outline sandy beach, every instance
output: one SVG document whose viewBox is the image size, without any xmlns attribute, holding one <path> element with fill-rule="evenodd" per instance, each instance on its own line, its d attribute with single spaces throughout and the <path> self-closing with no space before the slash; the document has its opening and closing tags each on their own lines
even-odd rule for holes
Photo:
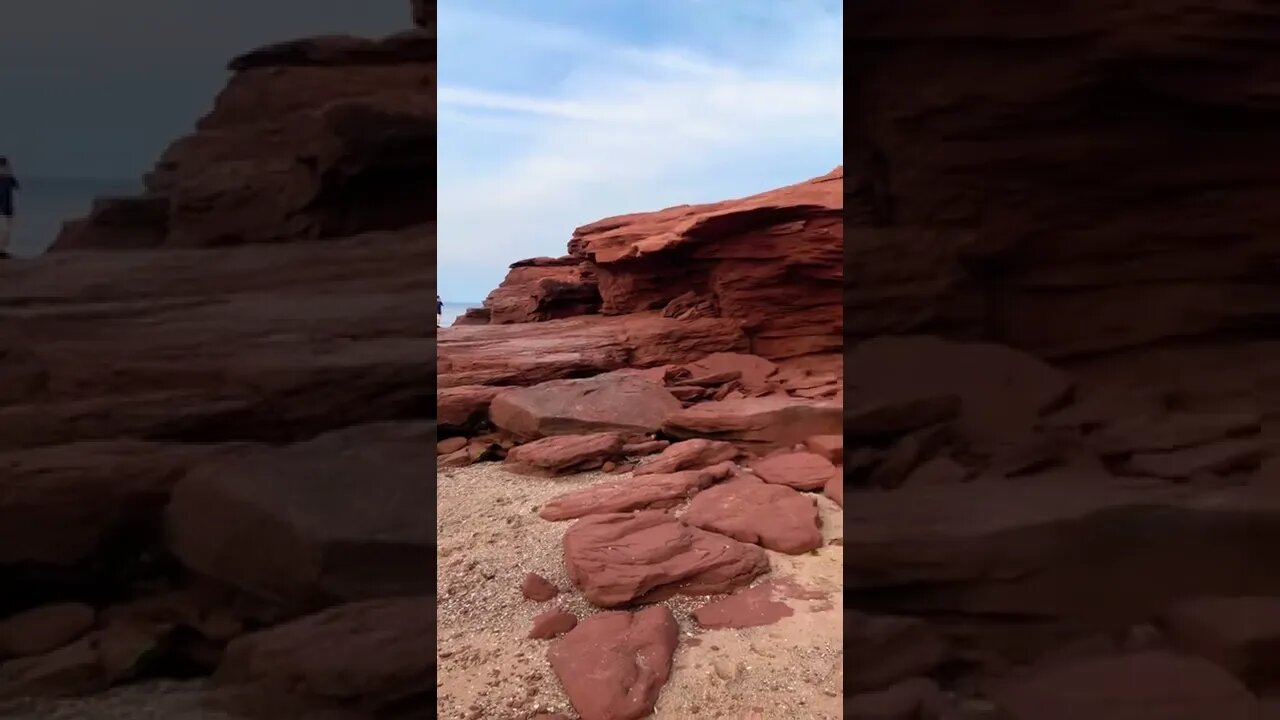
<svg viewBox="0 0 1280 720">
<path fill-rule="evenodd" d="M 495 462 L 440 472 L 438 495 L 439 574 L 438 711 L 442 719 L 525 718 L 540 712 L 557 712 L 577 718 L 546 661 L 547 641 L 526 639 L 533 617 L 556 605 L 582 618 L 599 611 L 584 600 L 566 578 L 561 557 L 561 538 L 569 523 L 548 522 L 536 516 L 537 507 L 556 495 L 622 476 L 591 472 L 549 480 L 513 475 Z M 756 582 L 789 578 L 803 588 L 828 594 L 823 600 L 787 600 L 795 614 L 769 626 L 737 630 L 700 630 L 689 613 L 714 598 L 677 598 L 666 602 L 679 622 L 681 634 L 671 675 L 654 712 L 654 719 L 709 718 L 769 720 L 800 717 L 824 720 L 842 717 L 841 606 L 842 546 L 831 542 L 843 536 L 842 516 L 837 505 L 818 495 L 825 545 L 800 557 L 768 552 L 773 571 Z M 544 604 L 523 599 L 519 585 L 528 571 L 542 575 L 562 590 L 560 596 Z"/>
</svg>

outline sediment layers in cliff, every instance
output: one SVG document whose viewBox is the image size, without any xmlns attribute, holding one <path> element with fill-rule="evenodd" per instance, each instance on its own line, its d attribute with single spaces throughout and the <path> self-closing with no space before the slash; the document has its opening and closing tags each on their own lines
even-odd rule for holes
<svg viewBox="0 0 1280 720">
<path fill-rule="evenodd" d="M 608 218 L 576 229 L 564 258 L 516 262 L 506 280 L 484 303 L 491 323 L 532 322 L 595 312 L 610 316 L 656 311 L 674 319 L 719 318 L 735 321 L 745 333 L 752 353 L 775 359 L 838 351 L 841 346 L 843 259 L 843 167 L 819 178 L 741 199 Z"/>
</svg>

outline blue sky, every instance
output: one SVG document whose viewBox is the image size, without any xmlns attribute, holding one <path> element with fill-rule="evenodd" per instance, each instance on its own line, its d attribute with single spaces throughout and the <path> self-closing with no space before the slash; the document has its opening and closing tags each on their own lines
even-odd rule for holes
<svg viewBox="0 0 1280 720">
<path fill-rule="evenodd" d="M 478 302 L 503 279 L 508 263 L 527 257 L 562 254 L 574 228 L 607 216 L 746 195 L 823 174 L 840 163 L 842 155 L 842 4 L 831 0 L 561 0 L 493 0 L 485 3 L 439 0 L 439 221 L 438 284 L 445 301 Z"/>
</svg>

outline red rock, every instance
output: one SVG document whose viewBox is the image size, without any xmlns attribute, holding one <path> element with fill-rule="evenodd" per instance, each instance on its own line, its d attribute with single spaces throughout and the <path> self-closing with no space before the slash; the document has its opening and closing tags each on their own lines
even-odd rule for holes
<svg viewBox="0 0 1280 720">
<path fill-rule="evenodd" d="M 95 635 L 99 662 L 103 672 L 112 684 L 136 678 L 141 663 L 150 655 L 156 652 L 169 634 L 171 628 L 143 622 L 130 618 L 116 618 Z"/>
<path fill-rule="evenodd" d="M 960 431 L 966 437 L 978 441 L 1003 438 L 1032 426 L 1042 415 L 1060 406 L 1069 398 L 1074 383 L 1065 374 L 1024 353 L 998 345 L 952 342 L 930 337 L 888 337 L 865 341 L 851 347 L 845 361 L 849 395 L 861 402 L 891 403 L 923 396 L 958 396 L 961 400 Z"/>
<path fill-rule="evenodd" d="M 782 485 L 801 490 L 815 490 L 822 489 L 832 477 L 839 474 L 835 466 L 821 456 L 808 452 L 790 452 L 774 454 L 751 463 L 752 470 L 763 480 L 768 483 Z"/>
<path fill-rule="evenodd" d="M 843 169 L 839 168 L 820 178 L 746 198 L 709 205 L 679 206 L 656 212 L 608 218 L 578 229 L 569 245 L 570 255 L 591 259 L 596 267 L 604 314 L 623 314 L 664 306 L 689 293 L 704 298 L 688 305 L 741 323 L 749 332 L 755 354 L 774 359 L 840 349 L 842 314 Z"/>
<path fill-rule="evenodd" d="M 489 312 L 490 322 L 496 324 L 537 322 L 598 313 L 601 301 L 593 268 L 578 259 L 568 257 L 559 259 L 539 258 L 514 263 L 500 286 L 491 292 L 484 302 L 484 306 Z"/>
<path fill-rule="evenodd" d="M 527 637 L 531 639 L 550 639 L 564 634 L 572 630 L 578 623 L 576 616 L 562 610 L 554 609 L 543 613 L 535 617 L 532 628 Z"/>
<path fill-rule="evenodd" d="M 651 440 L 646 441 L 627 443 L 623 448 L 623 454 L 628 457 L 639 457 L 662 452 L 672 444 L 668 441 L 662 440 Z"/>
<path fill-rule="evenodd" d="M 539 516 L 547 520 L 557 521 L 579 518 L 589 515 L 674 507 L 716 482 L 730 475 L 733 466 L 724 464 L 710 468 L 671 474 L 639 476 L 624 480 L 597 484 L 585 489 L 564 494 L 551 499 L 539 511 Z"/>
<path fill-rule="evenodd" d="M 468 439 L 464 437 L 453 437 L 437 442 L 436 447 L 437 455 L 448 455 L 454 453 L 467 447 L 468 443 Z"/>
<path fill-rule="evenodd" d="M 470 454 L 465 447 L 446 455 L 438 456 L 437 465 L 442 468 L 453 468 L 466 467 L 474 463 L 473 462 Z"/>
<path fill-rule="evenodd" d="M 441 429 L 453 431 L 468 431 L 474 429 L 487 419 L 490 405 L 494 397 L 507 388 L 479 385 L 463 385 L 461 386 L 439 388 L 436 397 L 437 420 Z"/>
<path fill-rule="evenodd" d="M 687 470 L 693 470 L 711 466 L 737 459 L 742 453 L 731 443 L 700 438 L 696 438 L 675 443 L 664 449 L 659 455 L 641 463 L 635 471 L 635 475 L 666 474 Z"/>
<path fill-rule="evenodd" d="M 1239 720 L 1257 718 L 1259 710 L 1258 701 L 1246 688 L 1219 667 L 1203 659 L 1162 653 L 1140 653 L 1092 660 L 1051 668 L 1024 680 L 1014 681 L 992 693 L 993 699 L 1010 720 L 1076 720 L 1087 717 L 1102 720 Z"/>
<path fill-rule="evenodd" d="M 854 693 L 883 689 L 907 678 L 930 673 L 947 658 L 947 645 L 941 635 L 924 621 L 912 618 L 876 615 L 846 611 L 845 655 L 851 671 L 846 676 L 846 688 Z"/>
<path fill-rule="evenodd" d="M 536 573 L 528 573 L 522 582 L 521 590 L 524 598 L 540 602 L 549 601 L 559 593 L 559 589 L 552 583 Z"/>
<path fill-rule="evenodd" d="M 842 433 L 855 438 L 880 440 L 897 437 L 924 428 L 949 422 L 956 418 L 960 410 L 960 398 L 955 395 L 919 395 L 888 400 L 853 400 L 845 406 Z"/>
<path fill-rule="evenodd" d="M 1204 657 L 1222 666 L 1255 690 L 1273 689 L 1280 685 L 1280 597 L 1213 597 L 1190 599 L 1178 603 L 1164 614 L 1162 624 L 1177 647 L 1187 652 Z"/>
<path fill-rule="evenodd" d="M 95 625 L 96 613 L 92 607 L 77 602 L 39 607 L 0 620 L 0 658 L 27 657 L 45 654 L 69 644 L 85 634 Z"/>
<path fill-rule="evenodd" d="M 814 401 L 775 396 L 706 402 L 670 414 L 661 427 L 665 434 L 679 438 L 712 437 L 744 446 L 763 450 L 790 446 L 816 434 L 835 434 L 841 432 L 843 406 L 839 403 L 828 401 Z"/>
<path fill-rule="evenodd" d="M 0 701 L 14 700 L 20 698 L 80 696 L 103 691 L 109 687 L 109 682 L 100 665 L 95 637 L 87 636 L 73 643 L 43 655 L 11 660 L 0 665 Z"/>
<path fill-rule="evenodd" d="M 612 461 L 606 461 L 601 465 L 601 470 L 606 473 L 616 473 L 618 465 Z"/>
<path fill-rule="evenodd" d="M 736 378 L 743 387 L 752 390 L 760 389 L 766 387 L 768 380 L 780 369 L 777 364 L 765 358 L 755 355 L 736 353 L 714 353 L 682 367 L 693 377 L 707 377 L 730 373 L 738 373 Z"/>
<path fill-rule="evenodd" d="M 302 611 L 343 601 L 414 594 L 434 589 L 435 529 L 423 520 L 422 509 L 435 501 L 433 489 L 422 481 L 420 470 L 434 459 L 432 425 L 403 423 L 368 426 L 327 434 L 313 440 L 280 448 L 264 448 L 201 467 L 180 481 L 166 510 L 169 547 L 186 567 L 285 608 Z"/>
<path fill-rule="evenodd" d="M 823 489 L 823 493 L 840 507 L 843 508 L 844 487 L 845 483 L 844 478 L 842 474 L 833 474 Z"/>
<path fill-rule="evenodd" d="M 612 607 L 636 601 L 650 601 L 677 594 L 690 595 L 721 594 L 745 585 L 768 569 L 768 560 L 762 548 L 692 527 L 661 511 L 642 511 L 636 513 L 587 516 L 571 526 L 564 536 L 564 559 L 568 576 L 589 601 L 601 607 Z"/>
<path fill-rule="evenodd" d="M 341 703 L 349 710 L 360 710 L 373 717 L 382 708 L 435 688 L 435 597 L 401 597 L 342 605 L 238 638 L 229 644 L 214 679 L 224 685 L 253 687 L 278 693 L 301 694 L 313 699 Z"/>
<path fill-rule="evenodd" d="M 680 631 L 671 611 L 664 606 L 654 606 L 635 612 L 604 612 L 586 618 L 567 634 L 552 642 L 547 654 L 552 667 L 574 708 L 583 720 L 640 720 L 652 712 L 662 689 L 668 680 Z"/>
<path fill-rule="evenodd" d="M 605 374 L 590 378 L 549 381 L 532 387 L 509 390 L 495 397 L 490 407 L 490 418 L 496 426 L 518 438 L 531 439 L 557 435 L 612 431 L 638 433 L 653 433 L 661 426 L 665 417 L 680 408 L 679 402 L 664 387 L 633 376 Z"/>
<path fill-rule="evenodd" d="M 608 460 L 622 455 L 623 439 L 618 433 L 604 432 L 582 435 L 561 435 L 543 438 L 527 444 L 518 446 L 509 451 L 505 461 L 507 469 L 520 474 L 551 476 L 580 472 L 601 467 Z"/>
<path fill-rule="evenodd" d="M 843 435 L 816 435 L 808 438 L 804 441 L 804 445 L 809 451 L 822 457 L 834 464 L 838 465 L 842 464 L 844 451 Z"/>
<path fill-rule="evenodd" d="M 799 554 L 821 547 L 823 543 L 820 527 L 820 521 L 814 499 L 787 486 L 764 483 L 752 478 L 740 478 L 702 491 L 694 497 L 682 519 L 690 525 L 726 535 L 740 541 L 757 544 L 767 549 L 790 554 Z"/>
<path fill-rule="evenodd" d="M 1173 479 L 1184 479 L 1210 474 L 1226 474 L 1257 469 L 1266 455 L 1265 445 L 1257 438 L 1225 441 L 1161 453 L 1144 453 L 1133 456 L 1123 465 L 1126 471 L 1133 474 Z"/>
<path fill-rule="evenodd" d="M 623 463 L 616 466 L 613 474 L 623 474 L 633 472 L 636 468 L 635 464 L 627 463 Z"/>
<path fill-rule="evenodd" d="M 772 581 L 766 581 L 754 586 L 737 591 L 725 598 L 708 603 L 694 610 L 693 615 L 699 626 L 707 629 L 742 628 L 770 625 L 785 617 L 793 615 L 794 611 L 785 601 L 785 590 Z"/>
<path fill-rule="evenodd" d="M 1104 455 L 1126 455 L 1140 453 L 1175 451 L 1214 443 L 1218 441 L 1258 435 L 1262 430 L 1262 420 L 1257 414 L 1241 413 L 1189 413 L 1183 412 L 1160 415 L 1148 415 L 1110 423 L 1089 438 L 1090 444 Z"/>
<path fill-rule="evenodd" d="M 716 318 L 690 321 L 672 321 L 652 312 L 616 317 L 592 315 L 538 323 L 452 327 L 438 338 L 437 381 L 440 388 L 467 385 L 529 386 L 551 380 L 686 362 L 718 350 L 736 350 L 745 347 L 746 338 L 734 321 Z"/>
</svg>

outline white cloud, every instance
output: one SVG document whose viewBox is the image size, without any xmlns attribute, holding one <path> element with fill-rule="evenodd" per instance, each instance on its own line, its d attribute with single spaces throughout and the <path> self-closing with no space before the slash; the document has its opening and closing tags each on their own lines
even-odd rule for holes
<svg viewBox="0 0 1280 720">
<path fill-rule="evenodd" d="M 778 4 L 806 12 L 774 12 L 765 18 L 731 14 L 732 3 L 701 4 L 708 31 L 657 43 L 625 43 L 571 27 L 470 12 L 441 22 L 442 43 L 452 28 L 466 27 L 478 41 L 458 47 L 442 44 L 440 88 L 439 282 L 446 299 L 477 300 L 503 277 L 507 263 L 530 256 L 562 254 L 574 228 L 607 216 L 743 195 L 821 174 L 840 162 L 843 114 L 841 18 L 808 2 Z M 448 57 L 451 46 L 468 57 Z"/>
</svg>

